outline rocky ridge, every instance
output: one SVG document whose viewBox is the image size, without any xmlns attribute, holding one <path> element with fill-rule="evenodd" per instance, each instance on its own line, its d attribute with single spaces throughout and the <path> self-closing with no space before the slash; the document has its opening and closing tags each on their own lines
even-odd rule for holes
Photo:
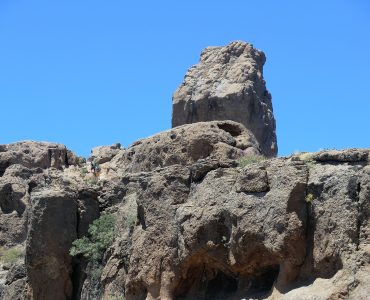
<svg viewBox="0 0 370 300">
<path fill-rule="evenodd" d="M 0 240 L 2 247 L 23 249 L 26 258 L 3 266 L 4 272 L 0 282 L 3 299 L 108 299 L 125 294 L 126 299 L 365 299 L 368 294 L 370 251 L 369 239 L 370 183 L 369 149 L 359 149 L 324 151 L 310 155 L 305 154 L 282 158 L 267 159 L 241 167 L 238 144 L 232 134 L 217 130 L 218 138 L 235 146 L 224 146 L 232 155 L 213 156 L 205 147 L 200 147 L 205 151 L 196 161 L 191 158 L 200 150 L 189 147 L 181 163 L 165 164 L 167 157 L 165 153 L 155 155 L 162 163 L 154 165 L 133 157 L 146 153 L 148 143 L 162 144 L 175 133 L 179 138 L 205 125 L 198 123 L 173 130 L 143 140 L 126 149 L 121 149 L 112 157 L 109 151 L 102 166 L 101 178 L 94 183 L 92 174 L 83 172 L 84 165 L 66 165 L 60 169 L 51 167 L 43 169 L 38 156 L 49 152 L 50 144 L 27 143 L 27 148 L 35 146 L 44 149 L 45 153 L 30 151 L 27 157 L 28 167 L 11 163 L 0 178 L 1 222 Z M 69 250 L 73 240 L 86 234 L 88 225 L 102 213 L 117 214 L 116 235 L 112 245 L 105 254 L 103 270 L 98 280 L 94 279 L 87 261 L 70 257 Z M 127 219 L 133 215 L 136 220 L 131 227 L 127 227 Z M 179 143 L 172 151 L 182 153 L 183 144 Z M 9 149 L 0 156 L 1 161 L 9 156 Z M 205 144 L 214 138 L 205 136 Z"/>
</svg>

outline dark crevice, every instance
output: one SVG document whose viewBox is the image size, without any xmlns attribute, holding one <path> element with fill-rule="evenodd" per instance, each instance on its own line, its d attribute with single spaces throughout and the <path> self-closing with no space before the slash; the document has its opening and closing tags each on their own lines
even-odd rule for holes
<svg viewBox="0 0 370 300">
<path fill-rule="evenodd" d="M 264 267 L 260 270 L 256 270 L 252 276 L 246 280 L 245 284 L 246 292 L 246 298 L 252 298 L 257 299 L 264 298 L 271 293 L 272 288 L 279 274 L 280 269 L 279 265 L 273 265 Z"/>
<path fill-rule="evenodd" d="M 218 268 L 215 264 L 204 263 L 199 265 L 195 265 L 189 268 L 186 275 L 179 283 L 174 292 L 174 299 L 179 300 L 192 300 L 196 299 L 211 300 L 242 299 L 264 299 L 271 293 L 273 286 L 277 279 L 279 274 L 280 268 L 278 264 L 270 265 L 254 269 L 254 273 L 244 274 L 235 273 L 229 270 Z"/>
<path fill-rule="evenodd" d="M 236 137 L 242 134 L 242 131 L 240 127 L 232 124 L 224 123 L 220 123 L 222 124 L 217 124 L 218 128 L 225 131 L 229 133 L 234 137 Z"/>
<path fill-rule="evenodd" d="M 356 241 L 355 239 L 356 246 L 356 250 L 359 250 L 360 238 L 362 222 L 362 203 L 359 202 L 360 198 L 361 188 L 361 183 L 359 182 L 357 183 L 356 192 L 356 197 L 358 204 L 357 209 L 357 213 L 356 232 Z"/>
<path fill-rule="evenodd" d="M 85 270 L 87 264 L 84 258 L 82 258 L 76 257 L 72 259 L 72 266 L 73 264 L 71 278 L 73 288 L 72 299 L 73 300 L 79 300 L 81 297 L 81 295 L 83 284 L 87 276 L 84 270 Z"/>
<path fill-rule="evenodd" d="M 37 183 L 34 181 L 32 181 L 28 183 L 28 194 L 31 194 L 32 190 L 37 186 Z"/>
<path fill-rule="evenodd" d="M 65 166 L 68 167 L 69 166 L 68 157 L 68 152 L 65 153 L 64 162 Z"/>
<path fill-rule="evenodd" d="M 233 294 L 237 291 L 238 287 L 238 283 L 237 279 L 233 277 L 222 272 L 218 272 L 216 276 L 214 278 L 207 282 L 207 284 L 205 294 L 205 300 L 211 300 L 219 298 L 225 295 L 225 296 L 228 295 Z"/>
<path fill-rule="evenodd" d="M 314 215 L 314 211 L 311 202 L 305 201 L 306 213 L 305 230 L 305 234 L 306 248 L 305 257 L 303 261 L 303 265 L 307 264 L 311 266 L 313 258 L 314 236 L 315 229 L 316 225 L 314 221 L 315 220 Z M 310 193 L 315 196 L 319 196 L 323 189 L 322 185 L 319 186 L 315 185 L 309 185 L 310 168 L 308 166 L 307 169 L 306 183 L 305 192 L 305 200 Z M 311 282 L 312 277 L 310 274 L 309 278 L 302 278 L 299 280 L 305 280 Z M 311 269 L 309 273 L 311 274 Z M 306 275 L 302 276 L 305 277 Z"/>
<path fill-rule="evenodd" d="M 85 280 L 86 276 L 83 271 L 86 264 L 87 263 L 83 264 L 83 260 L 85 260 L 81 257 L 77 256 L 72 258 L 72 270 L 71 279 L 73 288 L 73 292 L 72 299 L 80 299 L 83 281 Z M 80 224 L 81 220 L 79 209 L 77 207 L 76 212 L 76 234 L 77 238 L 80 238 L 79 233 Z"/>
<path fill-rule="evenodd" d="M 141 225 L 143 230 L 146 230 L 147 227 L 145 219 L 145 213 L 143 205 L 138 205 L 137 210 L 137 217 L 139 221 L 139 222 Z"/>
<path fill-rule="evenodd" d="M 198 166 L 195 166 L 193 165 L 190 170 L 190 183 L 201 183 L 208 173 L 219 168 L 219 167 L 218 163 L 217 165 L 211 165 L 200 167 L 201 168 L 197 169 Z"/>
<path fill-rule="evenodd" d="M 4 174 L 6 170 L 10 165 L 10 162 L 6 161 L 4 162 L 0 162 L 0 176 L 1 178 Z"/>
<path fill-rule="evenodd" d="M 7 183 L 9 184 L 4 185 L 2 189 L 1 191 L 0 189 L 0 206 L 1 210 L 4 214 L 8 214 L 14 211 L 15 209 L 15 204 L 12 198 L 12 192 L 13 192 L 11 184 Z"/>
</svg>

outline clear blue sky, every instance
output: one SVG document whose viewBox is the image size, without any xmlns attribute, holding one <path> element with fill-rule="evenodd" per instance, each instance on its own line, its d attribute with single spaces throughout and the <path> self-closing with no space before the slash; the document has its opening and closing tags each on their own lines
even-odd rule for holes
<svg viewBox="0 0 370 300">
<path fill-rule="evenodd" d="M 0 144 L 27 139 L 59 142 L 81 155 L 88 155 L 92 147 L 119 141 L 125 146 L 140 138 L 171 128 L 171 95 L 181 82 L 187 69 L 198 61 L 200 52 L 205 46 L 226 44 L 233 40 L 249 41 L 266 53 L 265 77 L 268 88 L 272 94 L 278 134 L 279 154 L 286 155 L 296 150 L 314 151 L 323 148 L 370 147 L 370 4 L 368 0 L 247 1 L 189 0 L 185 1 L 65 0 L 61 1 L 39 0 L 0 0 Z"/>
</svg>

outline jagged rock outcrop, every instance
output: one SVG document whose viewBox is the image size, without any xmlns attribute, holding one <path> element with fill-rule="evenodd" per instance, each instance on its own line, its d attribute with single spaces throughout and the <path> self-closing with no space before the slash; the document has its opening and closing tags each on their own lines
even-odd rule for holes
<svg viewBox="0 0 370 300">
<path fill-rule="evenodd" d="M 18 164 L 28 168 L 40 168 L 44 169 L 52 167 L 60 169 L 65 166 L 77 164 L 78 159 L 71 151 L 67 150 L 65 146 L 60 144 L 29 141 L 25 141 L 12 144 L 0 146 L 0 176 L 2 176 L 5 171 L 5 169 L 11 165 Z"/>
<path fill-rule="evenodd" d="M 277 144 L 274 119 L 270 93 L 267 91 L 263 75 L 263 66 L 266 59 L 263 52 L 254 48 L 251 44 L 239 40 L 223 47 L 208 47 L 201 53 L 200 62 L 196 65 L 191 67 L 186 74 L 183 82 L 175 92 L 173 96 L 172 127 L 190 123 L 215 120 L 231 120 L 241 123 L 254 134 L 261 147 L 262 153 L 267 156 L 277 156 Z"/>
<path fill-rule="evenodd" d="M 0 294 L 3 299 L 107 299 L 114 296 L 124 296 L 127 300 L 154 299 L 170 300 L 184 299 L 367 299 L 369 292 L 368 283 L 370 279 L 370 173 L 368 149 L 333 150 L 282 158 L 266 159 L 240 167 L 240 155 L 259 154 L 259 145 L 243 126 L 234 122 L 215 121 L 181 126 L 135 143 L 130 148 L 99 151 L 103 170 L 99 181 L 90 182 L 94 175 L 85 171 L 85 164 L 43 169 L 36 163 L 27 165 L 20 160 L 6 168 L 0 178 L 1 186 L 0 242 L 3 249 L 23 249 L 25 261 L 18 260 L 10 264 L 0 263 L 3 269 L 0 273 Z M 104 256 L 102 273 L 96 278 L 92 266 L 83 260 L 68 255 L 73 240 L 86 234 L 88 227 L 102 212 L 115 214 L 117 218 L 115 240 Z M 174 141 L 168 151 L 159 151 L 170 141 Z M 179 156 L 177 160 L 169 159 L 173 153 Z M 49 146 L 45 144 L 43 148 L 48 153 Z M 211 145 L 211 152 L 204 144 Z M 202 143 L 200 148 L 192 147 Z"/>
<path fill-rule="evenodd" d="M 0 248 L 1 252 L 0 265 L 5 273 L 0 274 L 0 299 L 71 299 L 75 287 L 72 282 L 72 275 L 75 264 L 68 252 L 71 246 L 72 241 L 85 234 L 90 223 L 99 216 L 99 209 L 96 192 L 82 176 L 81 170 L 77 165 L 79 159 L 63 145 L 30 141 L 6 145 L 0 145 L 0 164 L 3 168 L 0 177 Z"/>
</svg>

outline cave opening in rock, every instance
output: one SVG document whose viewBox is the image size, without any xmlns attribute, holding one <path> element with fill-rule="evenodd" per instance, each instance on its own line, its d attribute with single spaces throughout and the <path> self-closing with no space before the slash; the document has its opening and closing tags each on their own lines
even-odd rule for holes
<svg viewBox="0 0 370 300">
<path fill-rule="evenodd" d="M 229 295 L 230 295 L 236 292 L 238 288 L 238 283 L 237 279 L 236 279 L 231 276 L 227 275 L 223 272 L 219 271 L 215 277 L 209 281 L 208 281 L 205 293 L 205 298 L 206 300 L 217 299 L 223 299 Z"/>
<path fill-rule="evenodd" d="M 277 278 L 279 273 L 279 265 L 273 265 L 262 268 L 261 270 L 257 270 L 248 278 L 246 278 L 245 287 L 246 285 L 246 292 L 248 296 L 253 296 L 258 298 L 258 295 L 265 295 L 271 292 L 273 285 Z"/>
<path fill-rule="evenodd" d="M 175 300 L 218 300 L 232 299 L 238 291 L 239 281 L 236 275 L 228 272 L 221 271 L 220 269 L 209 266 L 201 266 L 195 266 L 189 269 L 186 276 L 179 284 L 175 291 Z"/>
<path fill-rule="evenodd" d="M 8 214 L 14 211 L 15 207 L 14 206 L 14 202 L 12 198 L 12 188 L 11 184 L 8 183 L 3 186 L 2 190 L 0 190 L 0 208 L 3 214 Z"/>
<path fill-rule="evenodd" d="M 10 163 L 8 162 L 0 162 L 0 176 L 1 178 L 4 174 L 7 168 L 9 167 Z"/>
</svg>

